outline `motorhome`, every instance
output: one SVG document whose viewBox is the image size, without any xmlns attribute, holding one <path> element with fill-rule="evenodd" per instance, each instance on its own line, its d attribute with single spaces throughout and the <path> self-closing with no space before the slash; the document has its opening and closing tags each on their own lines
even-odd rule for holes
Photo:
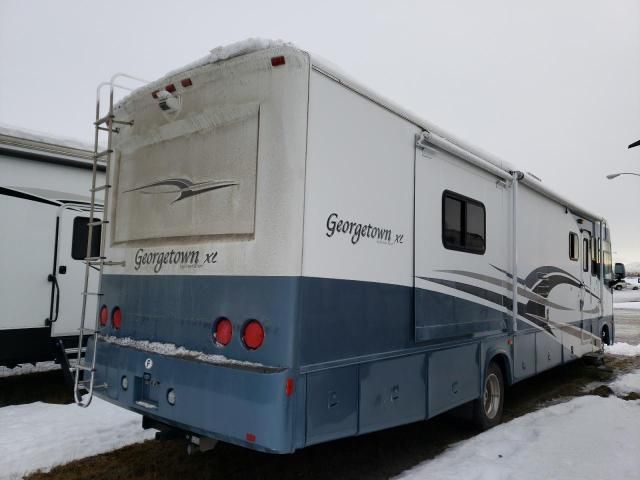
<svg viewBox="0 0 640 480">
<path fill-rule="evenodd" d="M 12 367 L 18 364 L 62 359 L 60 348 L 68 351 L 76 347 L 80 322 L 80 296 L 85 269 L 82 260 L 86 251 L 87 213 L 90 201 L 86 193 L 93 165 L 91 148 L 80 143 L 8 127 L 1 127 L 0 135 L 0 222 L 3 226 L 0 238 L 0 302 L 0 366 Z M 104 165 L 100 164 L 98 176 L 104 176 Z M 92 274 L 92 282 L 97 281 L 97 276 Z"/>
<path fill-rule="evenodd" d="M 99 154 L 109 162 L 109 200 L 103 257 L 114 263 L 103 270 L 94 362 L 85 364 L 92 388 L 102 398 L 143 415 L 146 426 L 183 432 L 201 446 L 223 441 L 266 452 L 289 453 L 309 445 L 424 420 L 471 401 L 477 426 L 487 429 L 500 421 L 505 387 L 600 349 L 614 338 L 610 231 L 605 219 L 549 189 L 534 176 L 472 146 L 379 95 L 315 55 L 281 42 L 250 41 L 212 50 L 211 54 L 129 94 L 98 119 L 96 125 L 119 125 L 118 133 L 108 133 L 112 150 Z"/>
</svg>

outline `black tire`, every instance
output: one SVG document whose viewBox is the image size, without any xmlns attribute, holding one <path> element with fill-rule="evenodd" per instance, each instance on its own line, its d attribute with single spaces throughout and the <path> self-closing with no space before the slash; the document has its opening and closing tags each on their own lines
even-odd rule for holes
<svg viewBox="0 0 640 480">
<path fill-rule="evenodd" d="M 615 288 L 617 290 L 622 290 L 622 285 L 616 285 Z"/>
<path fill-rule="evenodd" d="M 611 344 L 610 340 L 609 331 L 607 327 L 603 327 L 601 333 L 601 337 L 602 343 L 606 345 L 610 345 Z"/>
<path fill-rule="evenodd" d="M 497 425 L 501 422 L 504 402 L 504 380 L 502 371 L 496 362 L 491 362 L 486 371 L 483 383 L 483 389 L 480 398 L 474 401 L 473 407 L 473 418 L 475 426 L 482 431 L 487 430 Z"/>
</svg>

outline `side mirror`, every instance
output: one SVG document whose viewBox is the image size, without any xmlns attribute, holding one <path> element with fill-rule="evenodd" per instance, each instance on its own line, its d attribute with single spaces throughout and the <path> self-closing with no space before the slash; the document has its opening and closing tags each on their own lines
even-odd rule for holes
<svg viewBox="0 0 640 480">
<path fill-rule="evenodd" d="M 626 277 L 626 272 L 625 265 L 622 263 L 615 263 L 614 272 L 616 280 L 620 280 Z"/>
</svg>

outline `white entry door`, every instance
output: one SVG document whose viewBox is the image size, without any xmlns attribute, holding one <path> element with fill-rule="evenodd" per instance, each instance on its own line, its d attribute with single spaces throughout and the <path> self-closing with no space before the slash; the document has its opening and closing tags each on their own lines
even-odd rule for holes
<svg viewBox="0 0 640 480">
<path fill-rule="evenodd" d="M 56 267 L 56 284 L 51 315 L 52 321 L 52 336 L 57 337 L 78 335 L 81 321 L 85 267 L 83 260 L 86 255 L 86 235 L 89 213 L 64 206 L 59 208 L 58 217 L 58 237 Z M 94 328 L 98 302 L 98 296 L 90 295 L 87 300 L 85 328 Z M 92 267 L 90 271 L 88 292 L 96 292 L 98 287 L 98 271 Z M 99 243 L 100 228 L 96 227 L 93 232 L 94 238 L 94 249 Z"/>
</svg>

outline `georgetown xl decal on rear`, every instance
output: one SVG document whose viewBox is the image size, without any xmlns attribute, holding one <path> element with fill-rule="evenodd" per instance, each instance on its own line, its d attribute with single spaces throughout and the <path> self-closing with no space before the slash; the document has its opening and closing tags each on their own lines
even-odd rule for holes
<svg viewBox="0 0 640 480">
<path fill-rule="evenodd" d="M 134 259 L 135 269 L 137 271 L 146 266 L 151 266 L 154 273 L 159 273 L 162 269 L 164 265 L 175 265 L 179 268 L 199 268 L 207 264 L 212 264 L 217 263 L 218 252 L 216 251 L 206 253 L 195 249 L 185 250 L 180 250 L 172 249 L 169 251 L 146 251 L 142 247 L 136 251 Z"/>
</svg>

